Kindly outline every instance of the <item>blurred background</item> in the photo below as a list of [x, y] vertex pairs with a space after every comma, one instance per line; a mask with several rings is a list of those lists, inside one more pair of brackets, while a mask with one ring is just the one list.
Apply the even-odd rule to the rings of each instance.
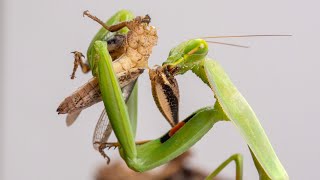
[[[278, 156], [292, 179], [320, 179], [318, 171], [320, 156], [319, 109], [320, 105], [319, 90], [320, 65], [319, 42], [320, 38], [319, 1], [314, 0], [300, 1], [284, 0], [256, 1], [252, 0], [232, 1], [228, 0], [168, 1], [121, 1], [93, 0], [89, 1], [41, 0], [1, 0], [0, 5], [1, 21], [0, 76], [1, 84], [0, 93], [1, 99], [0, 103], [1, 127], [0, 131], [1, 175], [0, 179], [10, 180], [27, 179], [94, 179], [97, 169], [106, 163], [93, 148], [91, 142], [94, 128], [103, 106], [99, 104], [84, 111], [73, 126], [66, 127], [64, 115], [57, 115], [56, 108], [64, 98], [86, 82], [92, 75], [84, 75], [78, 72], [76, 80], [70, 80], [73, 63], [73, 55], [69, 52], [77, 50], [85, 53], [92, 38], [101, 26], [91, 20], [81, 16], [84, 9], [105, 20], [120, 9], [129, 9], [137, 15], [149, 14], [152, 19], [151, 24], [158, 28], [159, 41], [150, 58], [149, 65], [161, 64], [166, 58], [170, 49], [176, 45], [188, 39], [212, 35], [273, 34], [292, 34], [292, 37], [271, 37], [265, 38], [227, 39], [222, 41], [246, 45], [250, 45], [249, 49], [237, 48], [219, 45], [210, 45], [209, 56], [219, 61], [240, 91], [248, 101], [259, 118]], [[231, 123], [219, 123], [193, 147], [193, 156], [187, 165], [209, 172], [234, 153], [242, 153], [244, 157], [244, 179], [257, 179], [258, 175], [254, 166], [249, 152], [245, 143]], [[156, 107], [151, 95], [149, 78], [146, 72], [139, 80], [139, 122], [137, 139], [158, 138], [170, 128]], [[214, 101], [211, 91], [190, 72], [178, 78], [181, 94], [180, 117], [184, 118], [202, 106], [212, 105]], [[222, 176], [228, 179], [234, 179], [234, 164], [222, 171]], [[114, 163], [118, 157], [118, 151], [111, 150], [107, 152]]]

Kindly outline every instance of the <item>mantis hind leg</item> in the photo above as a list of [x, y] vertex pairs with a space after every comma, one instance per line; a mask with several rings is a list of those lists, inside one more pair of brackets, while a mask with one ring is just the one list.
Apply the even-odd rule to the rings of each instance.
[[206, 180], [212, 179], [220, 173], [227, 165], [233, 161], [235, 162], [236, 168], [236, 180], [242, 180], [243, 172], [243, 158], [241, 154], [235, 154], [229, 157], [229, 158], [219, 165], [219, 167], [214, 170], [210, 175], [206, 177]]

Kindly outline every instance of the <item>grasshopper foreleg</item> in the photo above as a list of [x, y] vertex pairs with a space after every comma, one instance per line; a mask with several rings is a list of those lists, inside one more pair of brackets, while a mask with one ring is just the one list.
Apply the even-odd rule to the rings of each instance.
[[74, 64], [73, 71], [71, 75], [71, 79], [74, 79], [75, 77], [75, 73], [79, 65], [80, 65], [81, 68], [83, 73], [86, 73], [90, 71], [90, 69], [89, 65], [83, 62], [82, 58], [86, 58], [85, 57], [82, 53], [77, 51], [73, 51], [72, 53], [74, 54]]

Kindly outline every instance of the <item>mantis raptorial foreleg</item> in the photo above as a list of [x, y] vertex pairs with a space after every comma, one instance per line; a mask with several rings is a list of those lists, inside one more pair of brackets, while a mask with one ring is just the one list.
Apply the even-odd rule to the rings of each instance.
[[[149, 69], [149, 73], [152, 84], [152, 93], [158, 107], [164, 116], [172, 127], [176, 126], [178, 124], [179, 90], [177, 82], [174, 77], [169, 74], [166, 70], [159, 66], [154, 69]], [[106, 158], [108, 163], [110, 162], [110, 158], [105, 154], [103, 150], [107, 147], [118, 147], [121, 145], [118, 143], [107, 142], [112, 131], [112, 127], [107, 118], [104, 110], [100, 117], [95, 130], [93, 141], [95, 149], [99, 151], [102, 155], [102, 156]], [[134, 84], [132, 83], [122, 88], [122, 92], [125, 102], [127, 102], [128, 98], [131, 93]], [[145, 141], [136, 141], [135, 144], [138, 145], [143, 144], [149, 141], [149, 140]]]
[[[107, 146], [108, 144], [108, 140], [112, 132], [112, 127], [106, 114], [105, 108], [101, 114], [97, 123], [95, 129], [92, 142], [95, 149], [100, 152], [101, 155], [107, 160], [108, 165], [110, 161], [110, 158], [105, 154], [104, 150]], [[136, 84], [136, 81], [133, 82], [122, 88], [122, 94], [124, 98], [126, 103], [127, 103], [131, 94]]]

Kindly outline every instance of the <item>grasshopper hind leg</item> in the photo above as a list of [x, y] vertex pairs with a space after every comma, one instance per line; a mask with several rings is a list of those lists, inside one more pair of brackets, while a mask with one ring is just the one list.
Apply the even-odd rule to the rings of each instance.
[[153, 97], [156, 104], [161, 113], [172, 127], [176, 126], [179, 122], [179, 99], [180, 101], [179, 89], [178, 84], [174, 76], [168, 71], [166, 67], [157, 66], [153, 69], [149, 69], [149, 77], [151, 82], [152, 92]]

